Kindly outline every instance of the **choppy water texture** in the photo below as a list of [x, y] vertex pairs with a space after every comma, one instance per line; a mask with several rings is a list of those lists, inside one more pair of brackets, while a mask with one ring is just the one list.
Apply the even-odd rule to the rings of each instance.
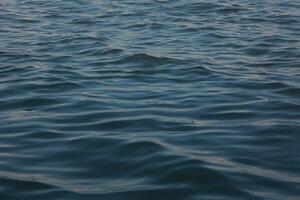
[[98, 199], [121, 200], [165, 200], [169, 199], [182, 200], [299, 200], [300, 195], [300, 2], [296, 0], [214, 0], [210, 1], [190, 0], [149, 0], [145, 1], [129, 0], [115, 1], [105, 0], [1, 0], [0, 5], [0, 200], [93, 200]]

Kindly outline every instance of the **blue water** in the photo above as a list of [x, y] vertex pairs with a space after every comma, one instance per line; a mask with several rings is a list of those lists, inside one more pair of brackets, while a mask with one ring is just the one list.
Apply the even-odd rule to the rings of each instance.
[[0, 200], [169, 200], [300, 200], [300, 2], [296, 0], [213, 0], [209, 1], [195, 0], [125, 0], [119, 1], [102, 0], [0, 0]]

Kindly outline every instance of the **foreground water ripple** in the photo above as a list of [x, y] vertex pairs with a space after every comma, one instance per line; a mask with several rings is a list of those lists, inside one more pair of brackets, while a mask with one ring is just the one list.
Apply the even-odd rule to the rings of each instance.
[[8, 200], [57, 199], [145, 199], [224, 199], [298, 200], [300, 195], [300, 70], [300, 2], [293, 0], [251, 1], [247, 0], [227, 1], [214, 0], [209, 2], [192, 0], [113, 1], [53, 0], [2, 0], [0, 7], [0, 199]]

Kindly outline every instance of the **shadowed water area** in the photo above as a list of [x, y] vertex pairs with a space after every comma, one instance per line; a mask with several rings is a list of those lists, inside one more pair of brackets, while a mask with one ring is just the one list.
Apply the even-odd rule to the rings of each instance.
[[0, 0], [0, 199], [7, 200], [166, 200], [299, 200], [300, 192], [300, 5], [299, 0], [214, 0], [210, 1], [194, 0], [124, 0], [120, 1], [102, 0]]

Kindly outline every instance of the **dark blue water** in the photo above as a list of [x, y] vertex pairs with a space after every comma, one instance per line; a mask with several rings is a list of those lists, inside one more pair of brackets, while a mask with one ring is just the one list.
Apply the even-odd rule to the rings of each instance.
[[178, 200], [300, 200], [300, 2], [296, 0], [214, 0], [210, 1], [194, 0], [125, 0], [119, 1], [101, 0], [0, 0], [0, 200], [7, 200], [164, 200], [171, 199]]

